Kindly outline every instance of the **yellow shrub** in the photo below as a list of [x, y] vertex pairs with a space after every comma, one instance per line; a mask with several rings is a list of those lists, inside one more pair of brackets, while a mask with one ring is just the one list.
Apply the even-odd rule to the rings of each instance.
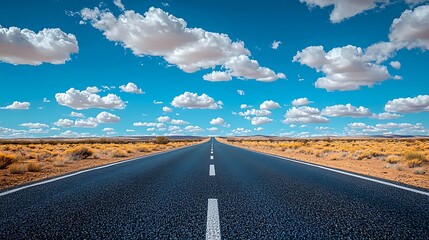
[[16, 160], [16, 156], [12, 154], [8, 154], [0, 153], [0, 169], [4, 169], [9, 165], [15, 162]]

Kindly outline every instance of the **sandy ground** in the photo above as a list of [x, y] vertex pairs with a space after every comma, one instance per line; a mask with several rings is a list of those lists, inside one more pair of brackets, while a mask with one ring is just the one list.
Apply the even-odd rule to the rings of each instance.
[[70, 173], [94, 167], [122, 161], [134, 158], [139, 157], [150, 155], [161, 152], [167, 151], [173, 149], [200, 143], [201, 142], [182, 142], [184, 143], [176, 144], [173, 146], [168, 146], [164, 149], [159, 151], [153, 151], [149, 153], [136, 153], [130, 154], [126, 157], [106, 158], [97, 159], [93, 157], [81, 160], [74, 161], [69, 164], [64, 164], [64, 166], [55, 166], [53, 162], [43, 161], [45, 162], [40, 162], [41, 168], [41, 172], [28, 172], [20, 174], [12, 174], [6, 169], [0, 169], [0, 190], [40, 180]]
[[218, 141], [228, 144], [261, 152], [280, 156], [329, 167], [348, 171], [370, 176], [407, 184], [413, 186], [429, 189], [429, 177], [428, 173], [423, 174], [416, 174], [412, 172], [415, 170], [404, 167], [401, 171], [394, 167], [389, 167], [389, 165], [382, 161], [374, 159], [352, 160], [331, 160], [326, 158], [322, 158], [311, 155], [300, 153], [291, 149], [290, 151], [284, 151], [273, 149], [268, 149], [256, 146], [252, 146], [244, 144], [227, 142], [225, 139], [217, 138]]

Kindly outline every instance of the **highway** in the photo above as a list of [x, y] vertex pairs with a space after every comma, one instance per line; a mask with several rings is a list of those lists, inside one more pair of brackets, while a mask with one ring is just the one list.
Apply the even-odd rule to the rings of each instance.
[[27, 185], [23, 188], [9, 189], [0, 192], [0, 239], [235, 239], [417, 239], [429, 239], [429, 194], [424, 190], [404, 189], [337, 172], [250, 151], [221, 143], [212, 138], [210, 141], [189, 147], [84, 172], [46, 182], [42, 181], [35, 185]]

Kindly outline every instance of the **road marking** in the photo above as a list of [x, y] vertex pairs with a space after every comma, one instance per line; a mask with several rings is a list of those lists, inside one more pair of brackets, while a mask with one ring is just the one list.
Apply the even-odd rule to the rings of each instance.
[[400, 185], [376, 179], [347, 172], [323, 166], [305, 162], [288, 158], [283, 157], [271, 154], [265, 153], [260, 152], [231, 145], [229, 145], [237, 148], [249, 151], [260, 154], [285, 160], [297, 163], [314, 167], [334, 172], [365, 180], [389, 186], [408, 191], [424, 195], [429, 196], [429, 192], [423, 191]]
[[209, 170], [209, 176], [215, 176], [215, 166], [212, 164], [211, 163]]
[[167, 153], [176, 151], [181, 149], [199, 145], [204, 143], [199, 143], [199, 144], [181, 147], [176, 149], [169, 150], [164, 152], [156, 153], [140, 157], [130, 159], [119, 162], [109, 164], [96, 167], [80, 171], [65, 175], [61, 176], [35, 183], [15, 188], [4, 192], [0, 192], [0, 197], [29, 188], [57, 181], [63, 179], [75, 176], [80, 174], [97, 170], [129, 162], [159, 155]]
[[214, 156], [210, 156], [210, 159], [213, 160], [214, 158]]
[[208, 199], [207, 221], [206, 234], [206, 240], [220, 240], [221, 238], [220, 227], [219, 214], [218, 207], [218, 203], [217, 199]]

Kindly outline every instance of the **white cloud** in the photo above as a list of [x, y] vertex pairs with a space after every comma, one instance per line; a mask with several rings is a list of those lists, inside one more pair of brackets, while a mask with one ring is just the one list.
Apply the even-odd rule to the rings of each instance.
[[251, 124], [254, 125], [260, 125], [272, 122], [273, 120], [267, 117], [255, 117], [251, 118]]
[[153, 103], [157, 105], [159, 104], [163, 104], [163, 102], [162, 101], [158, 101], [154, 100]]
[[186, 126], [184, 130], [188, 132], [195, 133], [202, 132], [203, 130], [201, 127], [197, 126]]
[[239, 128], [241, 127], [231, 130], [231, 133], [237, 135], [241, 135], [251, 133], [251, 130], [250, 130], [243, 128]]
[[263, 131], [263, 128], [261, 127], [256, 127], [258, 128], [254, 128], [254, 131]]
[[203, 77], [204, 80], [213, 82], [226, 81], [230, 81], [232, 80], [232, 76], [227, 72], [219, 71], [212, 71], [211, 73], [207, 74], [206, 73]]
[[92, 93], [98, 93], [102, 90], [98, 89], [98, 87], [94, 86], [91, 86], [87, 87], [85, 91]]
[[45, 103], [50, 103], [50, 100], [46, 98], [43, 98], [42, 102], [43, 101]]
[[249, 109], [244, 112], [239, 112], [239, 115], [242, 116], [246, 117], [247, 116], [253, 116], [251, 115], [260, 117], [263, 116], [271, 116], [272, 113], [268, 110]]
[[24, 102], [14, 101], [12, 104], [4, 107], [1, 107], [0, 109], [17, 110], [28, 110], [30, 106], [30, 103], [28, 102]]
[[215, 127], [211, 127], [206, 129], [209, 130], [207, 131], [214, 132], [219, 130], [219, 129]]
[[303, 106], [299, 107], [293, 107], [286, 111], [285, 118], [282, 122], [287, 124], [294, 123], [324, 123], [329, 121], [328, 119], [322, 116], [320, 116], [320, 112], [321, 113], [319, 109], [306, 106]]
[[184, 125], [189, 124], [189, 122], [179, 119], [172, 119], [171, 122], [171, 124], [178, 125]]
[[245, 109], [253, 107], [252, 106], [245, 104], [241, 104], [240, 107], [240, 109]]
[[321, 115], [325, 116], [336, 117], [344, 117], [348, 116], [353, 117], [365, 117], [373, 115], [369, 109], [362, 106], [358, 107], [353, 106], [349, 103], [345, 105], [339, 105], [329, 106], [323, 109], [321, 113]]
[[392, 61], [389, 63], [393, 68], [398, 69], [402, 68], [401, 67], [401, 63], [398, 61]]
[[374, 63], [374, 59], [370, 59], [361, 48], [349, 45], [348, 46], [335, 48], [326, 53], [322, 46], [310, 46], [299, 52], [294, 56], [293, 61], [303, 64], [315, 69], [319, 72], [322, 71], [325, 75], [324, 77], [318, 78], [315, 84], [316, 88], [323, 88], [329, 91], [333, 91], [337, 90], [341, 91], [350, 90], [357, 90], [363, 86], [371, 86], [391, 78], [386, 67], [378, 64]]
[[107, 132], [114, 132], [114, 129], [112, 128], [103, 128], [102, 131]]
[[87, 137], [91, 135], [88, 133], [79, 133], [69, 130], [63, 132], [58, 135], [60, 137], [74, 138], [81, 137]]
[[365, 124], [365, 123], [358, 122], [356, 123], [351, 123], [347, 125], [351, 129], [346, 129], [347, 135], [364, 135], [377, 133], [390, 134], [426, 134], [429, 132], [428, 129], [425, 129], [422, 123], [410, 124], [412, 123], [395, 123], [391, 122], [384, 124], [377, 124], [374, 126]]
[[389, 40], [398, 48], [405, 48], [409, 49], [416, 48], [420, 48], [425, 50], [429, 50], [429, 5], [424, 5], [418, 7], [413, 10], [405, 10], [399, 18], [394, 19], [390, 29]]
[[278, 49], [278, 48], [282, 42], [280, 41], [273, 41], [272, 45], [271, 43], [271, 48], [274, 49]]
[[384, 108], [386, 112], [403, 113], [409, 113], [424, 112], [428, 112], [429, 110], [429, 95], [421, 95], [411, 98], [412, 97], [394, 99], [387, 102]]
[[76, 112], [74, 112], [72, 111], [69, 116], [74, 117], [80, 118], [84, 118], [85, 117], [84, 114]]
[[75, 122], [69, 119], [59, 119], [58, 121], [54, 122], [54, 125], [61, 127], [70, 127], [74, 126], [75, 123], [73, 123]]
[[122, 13], [118, 18], [107, 10], [100, 11], [98, 8], [90, 9], [86, 8], [82, 9], [80, 13], [84, 21], [89, 21], [95, 29], [99, 29], [108, 40], [121, 43], [123, 47], [130, 49], [137, 56], [158, 56], [162, 57], [170, 64], [174, 65], [186, 72], [190, 73], [219, 66], [225, 69], [225, 73], [212, 73], [204, 77], [212, 80], [227, 79], [227, 75], [245, 79], [255, 79], [261, 81], [274, 81], [280, 77], [270, 69], [260, 66], [257, 61], [249, 58], [251, 54], [249, 50], [244, 47], [244, 43], [240, 41], [234, 42], [225, 34], [210, 32], [204, 30], [200, 28], [188, 28], [185, 20], [174, 16], [158, 8], [151, 7], [144, 15], [129, 10]]
[[242, 96], [245, 95], [245, 91], [239, 89], [238, 88], [237, 93]]
[[131, 82], [130, 82], [126, 85], [122, 85], [118, 87], [122, 90], [120, 91], [124, 92], [138, 94], [144, 94], [144, 93], [141, 88], [138, 88], [137, 85]]
[[0, 40], [1, 44], [0, 51], [0, 61], [1, 61], [13, 64], [18, 64], [39, 65], [43, 63], [62, 64], [69, 60], [72, 53], [77, 53], [79, 49], [76, 37], [72, 34], [67, 34], [57, 28], [51, 29], [44, 29], [36, 33], [28, 29], [21, 29], [16, 27], [4, 28], [0, 25]]
[[180, 107], [184, 108], [193, 109], [199, 108], [200, 109], [219, 109], [223, 104], [221, 101], [215, 102], [215, 100], [209, 96], [204, 93], [200, 96], [197, 95], [197, 93], [186, 92], [176, 97], [175, 97], [172, 102], [172, 106], [176, 107]]
[[106, 112], [100, 112], [96, 117], [97, 122], [100, 123], [115, 123], [120, 121], [120, 117], [117, 116], [113, 114]]
[[85, 90], [81, 91], [71, 88], [65, 92], [67, 93], [57, 93], [55, 96], [56, 100], [60, 105], [67, 106], [71, 108], [79, 110], [93, 108], [111, 109], [115, 108], [118, 109], [122, 109], [126, 107], [125, 103], [121, 99], [121, 98], [114, 94], [109, 94], [106, 96], [102, 97], [96, 94], [89, 92]]
[[137, 122], [133, 123], [133, 126], [141, 127], [145, 126], [146, 127], [155, 127], [159, 129], [162, 129], [166, 127], [167, 126], [163, 123], [159, 123], [143, 122]]
[[359, 1], [353, 0], [300, 0], [301, 3], [305, 3], [311, 8], [318, 6], [318, 7], [323, 8], [333, 6], [333, 9], [330, 15], [330, 21], [334, 23], [338, 23], [344, 20], [359, 14], [365, 11], [373, 9], [379, 7], [383, 7], [390, 2], [387, 0], [357, 0]]
[[37, 129], [46, 128], [50, 127], [46, 124], [40, 123], [23, 123], [18, 126], [21, 126], [26, 127], [32, 129]]
[[273, 101], [274, 100], [268, 100], [264, 101], [261, 105], [260, 103], [260, 109], [263, 110], [269, 110], [279, 108], [281, 108], [279, 104], [278, 103]]
[[89, 117], [91, 118], [83, 119], [79, 119], [75, 120], [74, 125], [73, 127], [90, 128], [94, 128], [98, 126], [98, 122], [96, 118], [95, 118]]
[[126, 132], [135, 132], [135, 130], [130, 129], [126, 129]]
[[211, 120], [210, 123], [212, 125], [226, 125], [226, 123], [223, 118], [219, 117], [216, 118]]
[[172, 108], [165, 106], [162, 108], [163, 112], [167, 112], [165, 113], [169, 112], [172, 112], [173, 111]]
[[116, 5], [120, 10], [124, 11], [125, 10], [125, 6], [123, 4], [121, 0], [115, 0], [113, 1], [114, 5]]
[[157, 118], [157, 121], [160, 122], [171, 122], [171, 118], [167, 116], [161, 116]]
[[393, 119], [394, 119], [402, 117], [402, 115], [393, 113], [383, 112], [385, 113], [374, 114], [370, 117], [375, 118], [380, 120]]
[[294, 106], [298, 106], [307, 105], [311, 103], [306, 97], [302, 98], [295, 99], [292, 101], [292, 105]]

